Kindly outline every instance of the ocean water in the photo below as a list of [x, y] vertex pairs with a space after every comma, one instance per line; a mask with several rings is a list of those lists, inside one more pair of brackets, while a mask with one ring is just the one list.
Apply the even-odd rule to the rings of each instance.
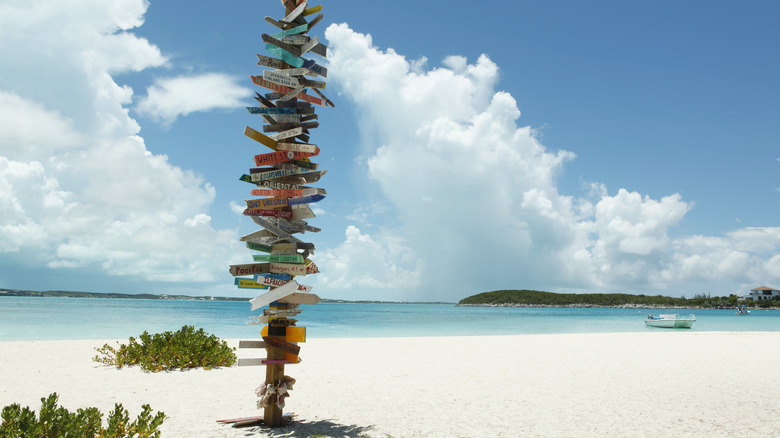
[[[447, 336], [630, 332], [670, 330], [644, 327], [644, 319], [648, 313], [694, 313], [697, 320], [691, 331], [780, 331], [780, 311], [752, 310], [751, 315], [737, 316], [734, 310], [697, 309], [671, 309], [553, 308], [459, 307], [453, 304], [323, 303], [313, 306], [302, 305], [297, 325], [307, 327], [307, 338], [320, 338]], [[153, 333], [177, 329], [184, 325], [191, 325], [226, 339], [257, 339], [260, 335], [261, 325], [248, 325], [251, 315], [261, 315], [262, 309], [251, 312], [249, 302], [198, 301], [74, 298], [0, 297], [0, 341], [104, 339], [126, 339], [146, 331]]]

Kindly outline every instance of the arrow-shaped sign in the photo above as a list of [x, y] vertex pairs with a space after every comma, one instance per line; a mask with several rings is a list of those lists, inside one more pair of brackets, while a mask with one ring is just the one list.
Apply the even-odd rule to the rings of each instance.
[[[253, 82], [257, 85], [285, 94], [289, 93], [292, 89], [292, 88], [277, 84], [266, 80], [259, 76], [251, 76]], [[322, 100], [318, 98], [308, 95], [304, 93], [301, 93], [297, 96], [301, 99], [322, 106]]]
[[249, 301], [252, 305], [251, 310], [253, 311], [259, 308], [261, 308], [290, 294], [296, 292], [299, 283], [291, 281], [283, 286], [282, 286], [272, 290]]
[[263, 78], [268, 81], [293, 88], [298, 87], [301, 85], [299, 80], [296, 78], [279, 72], [274, 70], [268, 70], [263, 72]]
[[245, 200], [248, 208], [253, 209], [269, 209], [280, 208], [288, 206], [288, 198], [280, 197], [275, 198], [270, 198], [250, 200]]
[[301, 275], [307, 275], [307, 269], [305, 265], [299, 264], [273, 263], [271, 263], [270, 272], [275, 273], [287, 274], [296, 276]]
[[[277, 39], [281, 39], [287, 36], [292, 35], [303, 33], [308, 31], [308, 24], [304, 24], [299, 26], [279, 32], [270, 35]], [[277, 66], [273, 68], [278, 68]]]
[[285, 297], [279, 300], [281, 302], [291, 304], [309, 304], [311, 305], [320, 303], [322, 301], [318, 295], [310, 293], [304, 293], [296, 292]]
[[[269, 286], [274, 287], [279, 287], [287, 284], [290, 280], [282, 280], [273, 278], [266, 276], [260, 276], [257, 281], [258, 283]], [[309, 293], [314, 288], [311, 286], [301, 285], [299, 284], [297, 291], [300, 292]]]
[[288, 151], [304, 153], [311, 154], [305, 156], [316, 156], [319, 154], [320, 150], [317, 145], [302, 143], [281, 142], [277, 142], [277, 151]]
[[285, 263], [304, 263], [304, 260], [302, 256], [297, 254], [274, 254], [270, 255], [254, 255], [253, 258], [255, 262], [262, 262]]
[[267, 285], [258, 283], [256, 280], [244, 279], [236, 278], [235, 283], [238, 288], [265, 289], [270, 287]]
[[260, 132], [257, 131], [250, 127], [246, 126], [245, 128], [244, 135], [268, 147], [273, 150], [276, 150], [277, 141]]
[[296, 115], [298, 114], [295, 108], [287, 108], [265, 107], [246, 107], [249, 113], [254, 114], [260, 114], [283, 115]]
[[296, 205], [312, 203], [319, 202], [326, 197], [323, 195], [315, 194], [317, 195], [312, 195], [295, 198], [291, 198], [287, 201], [289, 205]]
[[243, 214], [247, 216], [253, 216], [276, 217], [290, 219], [292, 218], [292, 211], [286, 210], [260, 209], [251, 209], [249, 208], [244, 210]]
[[[295, 128], [273, 134], [269, 137], [277, 141], [283, 139], [294, 137], [303, 134], [303, 129], [304, 128], [300, 127]], [[277, 150], [279, 150], [278, 148], [277, 146]]]
[[254, 263], [252, 264], [230, 265], [229, 273], [234, 276], [239, 276], [261, 274], [267, 273], [271, 272], [269, 263]]
[[271, 251], [271, 246], [267, 245], [264, 245], [249, 241], [247, 241], [246, 244], [247, 248], [250, 249], [263, 252], [270, 253]]

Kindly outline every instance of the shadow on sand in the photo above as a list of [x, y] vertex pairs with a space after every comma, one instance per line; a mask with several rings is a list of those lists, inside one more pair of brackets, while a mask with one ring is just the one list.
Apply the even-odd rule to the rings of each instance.
[[288, 424], [278, 428], [269, 428], [262, 426], [257, 426], [246, 429], [244, 436], [251, 437], [308, 437], [312, 436], [357, 438], [364, 437], [373, 430], [373, 426], [365, 426], [347, 425], [334, 422], [327, 420], [310, 420], [296, 419]]

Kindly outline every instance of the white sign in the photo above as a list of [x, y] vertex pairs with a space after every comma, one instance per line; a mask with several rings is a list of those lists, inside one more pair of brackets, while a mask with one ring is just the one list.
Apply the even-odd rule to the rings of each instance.
[[272, 302], [276, 301], [289, 295], [297, 290], [298, 283], [294, 281], [290, 281], [290, 282], [280, 287], [274, 289], [264, 294], [254, 298], [250, 302], [252, 305], [251, 309], [252, 311], [270, 304]]

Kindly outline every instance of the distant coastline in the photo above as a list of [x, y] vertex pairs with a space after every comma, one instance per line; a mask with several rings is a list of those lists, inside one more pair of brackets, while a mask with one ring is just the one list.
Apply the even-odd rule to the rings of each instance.
[[757, 302], [741, 299], [734, 294], [724, 297], [705, 295], [697, 295], [689, 299], [684, 297], [676, 298], [661, 295], [651, 296], [640, 294], [611, 293], [597, 294], [599, 293], [577, 294], [555, 293], [531, 290], [501, 290], [490, 292], [486, 292], [470, 296], [461, 300], [456, 306], [469, 307], [547, 307], [570, 308], [622, 308], [645, 309], [733, 309], [740, 305], [744, 305], [751, 308], [780, 309], [780, 300], [764, 300]]
[[[0, 289], [0, 298], [5, 296], [20, 297], [38, 297], [83, 298], [120, 299], [141, 299], [164, 300], [210, 301], [237, 301], [242, 302], [247, 301], [251, 298], [245, 297], [194, 296], [183, 295], [155, 294], [144, 293], [140, 294], [110, 293], [104, 293], [73, 291], [37, 291], [13, 289]], [[386, 303], [399, 304], [446, 304], [455, 305], [455, 303], [449, 302], [416, 302], [394, 301], [384, 301], [362, 300], [354, 301], [335, 299], [322, 299], [323, 303], [378, 304]]]

